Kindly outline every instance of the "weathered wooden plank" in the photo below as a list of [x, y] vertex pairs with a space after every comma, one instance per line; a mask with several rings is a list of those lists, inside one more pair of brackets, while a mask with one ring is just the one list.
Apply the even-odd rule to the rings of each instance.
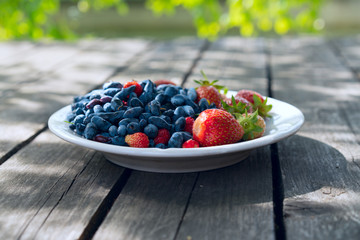
[[176, 239], [274, 239], [272, 191], [271, 164], [268, 146], [252, 152], [249, 158], [236, 165], [214, 171], [204, 172], [200, 174], [192, 195], [178, 235]]
[[115, 166], [107, 161], [100, 154], [67, 143], [57, 138], [47, 130], [40, 135], [26, 147], [21, 150], [2, 165], [0, 169], [0, 230], [2, 239], [77, 239], [80, 235], [99, 206], [123, 172], [123, 168]]
[[260, 39], [246, 39], [235, 37], [228, 37], [211, 44], [210, 49], [204, 52], [201, 60], [195, 67], [192, 73], [188, 78], [185, 84], [186, 87], [195, 86], [194, 79], [204, 79], [200, 73], [202, 69], [210, 80], [218, 79], [220, 84], [225, 85], [229, 90], [250, 89], [255, 89], [264, 95], [267, 95], [267, 90], [268, 86], [266, 74], [266, 56], [264, 52], [263, 41]]
[[126, 82], [134, 79], [135, 80], [140, 81], [146, 79], [156, 80], [159, 79], [168, 79], [180, 85], [186, 73], [188, 73], [198, 55], [200, 50], [205, 41], [197, 39], [184, 37], [185, 38], [178, 38], [172, 41], [165, 41], [151, 49], [151, 51], [147, 51], [137, 63], [131, 66], [127, 70], [122, 72], [111, 78], [112, 81]]
[[[188, 235], [194, 239], [271, 239], [275, 237], [274, 233], [272, 193], [272, 175], [270, 152], [269, 148], [255, 149], [250, 157], [239, 164], [220, 170], [201, 173], [195, 187], [182, 223], [177, 239], [185, 239]], [[230, 90], [252, 89], [260, 92], [266, 96], [268, 84], [266, 76], [266, 57], [262, 39], [246, 39], [229, 37], [220, 40], [212, 44], [203, 56], [188, 79], [186, 86], [195, 86], [192, 80], [200, 77], [200, 69], [204, 71], [210, 79], [219, 79], [219, 84], [226, 85]]]
[[358, 165], [360, 153], [358, 134], [359, 122], [351, 118], [355, 114], [358, 121], [359, 107], [357, 103], [360, 99], [359, 82], [353, 78], [352, 72], [344, 66], [323, 39], [315, 38], [299, 38], [294, 39], [285, 39], [273, 41], [271, 47], [271, 64], [273, 75], [273, 87], [274, 97], [286, 101], [299, 107], [304, 113], [306, 122], [298, 135], [281, 142], [278, 145], [284, 188], [284, 211], [287, 239], [358, 239], [360, 232], [359, 212], [360, 208], [359, 179], [360, 170]]
[[[19, 77], [20, 75], [9, 75], [9, 78], [4, 77], [4, 81], [8, 83], [15, 88], [4, 86], [0, 88], [12, 91], [4, 97], [0, 106], [0, 132], [2, 133], [0, 137], [0, 158], [5, 155], [8, 151], [27, 139], [43, 128], [49, 116], [55, 111], [66, 104], [70, 104], [73, 96], [84, 94], [91, 89], [105, 81], [109, 77], [119, 68], [124, 68], [131, 59], [146, 49], [148, 42], [141, 40], [110, 40], [108, 41], [96, 41], [92, 43], [86, 43], [86, 47], [73, 56], [62, 64], [58, 66], [55, 62], [49, 65], [49, 70], [39, 78], [33, 79], [31, 75], [29, 77], [21, 75], [24, 80], [23, 84], [13, 84], [12, 76]], [[53, 50], [47, 52], [45, 47], [42, 54], [52, 56]], [[57, 45], [55, 52], [56, 53], [61, 52]], [[70, 47], [68, 51], [72, 52], [74, 47]], [[56, 68], [51, 70], [51, 66]]]
[[112, 239], [116, 238], [123, 239], [173, 239], [180, 221], [196, 178], [197, 173], [187, 174], [158, 174], [134, 171], [128, 181], [126, 185], [113, 206], [109, 214], [94, 237], [94, 239]]
[[34, 47], [34, 44], [26, 41], [12, 42], [1, 42], [0, 45], [0, 63], [8, 61], [8, 59], [14, 56], [24, 54], [22, 53], [26, 52]]
[[331, 43], [334, 44], [336, 51], [339, 55], [339, 57], [343, 58], [345, 62], [351, 69], [356, 75], [359, 80], [360, 78], [360, 34], [355, 37], [354, 36], [350, 37], [335, 39], [331, 40]]

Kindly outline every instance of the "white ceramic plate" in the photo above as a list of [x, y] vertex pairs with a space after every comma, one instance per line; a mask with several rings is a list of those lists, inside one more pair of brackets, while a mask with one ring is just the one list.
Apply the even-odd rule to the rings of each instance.
[[[187, 149], [179, 149], [137, 148], [125, 147], [88, 140], [78, 135], [69, 129], [68, 123], [65, 122], [66, 116], [71, 110], [70, 105], [63, 108], [54, 113], [49, 119], [48, 125], [51, 131], [59, 137], [71, 143], [102, 152], [108, 160], [118, 165], [129, 168], [146, 171], [157, 172], [174, 172], [172, 173], [201, 171], [225, 167], [237, 163], [248, 157], [250, 150], [271, 144], [279, 141], [296, 133], [300, 128], [304, 122], [304, 117], [301, 111], [297, 108], [287, 103], [272, 98], [268, 98], [268, 104], [272, 104], [273, 106], [270, 112], [271, 118], [266, 118], [266, 130], [264, 136], [260, 138], [248, 141], [225, 145], [210, 147]], [[235, 92], [229, 91], [228, 95], [235, 94]]]

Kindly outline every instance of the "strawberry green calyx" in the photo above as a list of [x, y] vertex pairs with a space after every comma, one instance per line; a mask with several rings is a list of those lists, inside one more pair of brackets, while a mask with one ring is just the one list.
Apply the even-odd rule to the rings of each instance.
[[264, 127], [260, 126], [258, 120], [258, 112], [257, 109], [254, 113], [248, 114], [246, 111], [244, 114], [240, 114], [236, 113], [235, 114], [237, 120], [243, 128], [244, 130], [244, 134], [242, 138], [244, 140], [250, 140], [256, 138], [257, 135], [261, 134], [265, 130]]
[[216, 83], [220, 80], [216, 80], [210, 81], [206, 75], [205, 74], [203, 70], [201, 70], [201, 73], [204, 79], [205, 80], [195, 80], [193, 81], [201, 86], [211, 86], [215, 87], [220, 93], [220, 90], [223, 90], [223, 93], [226, 94], [228, 90], [227, 88], [221, 85], [217, 85]]
[[245, 103], [240, 101], [237, 104], [234, 96], [232, 96], [231, 99], [231, 104], [233, 105], [230, 105], [222, 100], [221, 101], [222, 105], [224, 109], [225, 110], [230, 113], [236, 117], [235, 114], [242, 114], [248, 111], [250, 107]]
[[265, 117], [269, 117], [271, 116], [267, 113], [272, 109], [272, 105], [271, 104], [267, 104], [267, 98], [264, 100], [263, 100], [258, 96], [254, 94], [253, 97], [254, 101], [253, 106], [258, 112], [260, 116]]

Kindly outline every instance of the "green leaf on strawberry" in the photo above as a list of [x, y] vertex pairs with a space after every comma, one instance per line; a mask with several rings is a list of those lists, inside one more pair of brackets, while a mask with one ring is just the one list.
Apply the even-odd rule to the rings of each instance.
[[249, 111], [249, 107], [246, 103], [239, 101], [237, 104], [234, 96], [232, 96], [231, 99], [231, 105], [228, 104], [222, 100], [221, 101], [222, 105], [225, 110], [233, 115], [236, 113], [242, 114], [248, 111]]
[[221, 85], [217, 85], [216, 83], [220, 80], [216, 80], [210, 81], [202, 69], [201, 72], [201, 73], [204, 79], [202, 80], [195, 80], [193, 81], [201, 86], [211, 86], [215, 87], [220, 93], [220, 90], [223, 90], [224, 94], [226, 94], [228, 90], [227, 88]]
[[243, 128], [244, 130], [244, 134], [242, 138], [245, 140], [247, 140], [254, 139], [256, 135], [257, 135], [263, 132], [265, 127], [261, 127], [259, 123], [258, 115], [258, 111], [257, 110], [253, 113], [249, 114], [246, 112], [243, 114], [235, 113], [236, 118], [237, 120]]
[[254, 94], [253, 97], [254, 102], [253, 105], [254, 109], [258, 109], [257, 110], [260, 116], [265, 117], [269, 117], [271, 116], [267, 113], [272, 109], [272, 105], [271, 104], [267, 104], [267, 100], [269, 100], [266, 98], [263, 100], [258, 96]]

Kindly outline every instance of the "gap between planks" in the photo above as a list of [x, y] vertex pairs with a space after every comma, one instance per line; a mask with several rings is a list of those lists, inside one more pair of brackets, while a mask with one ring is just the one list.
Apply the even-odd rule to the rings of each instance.
[[[284, 189], [279, 157], [278, 152], [278, 147], [276, 142], [270, 146], [272, 173], [273, 200], [274, 225], [274, 234], [276, 240], [281, 240], [286, 239], [286, 230], [284, 220], [283, 206], [284, 204]], [[271, 50], [270, 45], [265, 42], [264, 47], [264, 53], [266, 57], [266, 76], [268, 85], [267, 88], [267, 93], [269, 97], [274, 97], [273, 95], [272, 86], [273, 80], [271, 64], [272, 63], [271, 58]]]

